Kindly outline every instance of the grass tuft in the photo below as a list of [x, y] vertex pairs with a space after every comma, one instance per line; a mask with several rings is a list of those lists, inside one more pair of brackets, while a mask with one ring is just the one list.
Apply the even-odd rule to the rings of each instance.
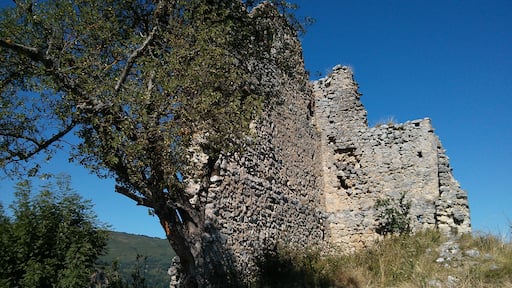
[[295, 249], [278, 248], [268, 255], [266, 260], [261, 262], [262, 274], [258, 283], [253, 287], [342, 287], [351, 288], [374, 287], [458, 287], [462, 288], [477, 287], [512, 287], [512, 244], [492, 235], [465, 235], [456, 239], [443, 237], [438, 231], [428, 230], [411, 235], [393, 236], [386, 237], [372, 246], [352, 254], [326, 256], [319, 250], [299, 251]]

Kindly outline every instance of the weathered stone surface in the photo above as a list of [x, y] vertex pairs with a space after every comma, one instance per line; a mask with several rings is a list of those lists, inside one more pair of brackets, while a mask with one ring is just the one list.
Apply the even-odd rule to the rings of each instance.
[[438, 227], [443, 232], [467, 233], [471, 229], [467, 196], [453, 178], [447, 157], [428, 118], [401, 123], [386, 123], [370, 129], [367, 123], [367, 113], [361, 102], [358, 87], [349, 68], [340, 66], [336, 66], [330, 75], [313, 83], [316, 105], [314, 121], [321, 134], [321, 149], [320, 153], [325, 201], [325, 211], [328, 215], [329, 242], [340, 245], [349, 251], [359, 248], [358, 245], [365, 245], [378, 237], [375, 231], [375, 212], [371, 203], [381, 197], [399, 197], [401, 193], [406, 192], [408, 200], [412, 202], [411, 212], [413, 230]]
[[[402, 124], [390, 123], [371, 128], [367, 125], [367, 113], [359, 99], [358, 87], [349, 68], [337, 66], [331, 75], [313, 83], [312, 88], [308, 87], [301, 60], [294, 79], [282, 74], [277, 86], [281, 87], [281, 102], [268, 109], [259, 120], [251, 125], [255, 132], [251, 139], [251, 144], [242, 154], [222, 155], [217, 159], [205, 181], [188, 180], [190, 193], [199, 193], [205, 206], [205, 222], [219, 229], [219, 235], [203, 235], [203, 241], [219, 241], [234, 254], [236, 269], [250, 279], [257, 270], [253, 263], [263, 251], [279, 242], [298, 247], [333, 244], [347, 252], [364, 247], [379, 237], [376, 231], [375, 200], [382, 197], [399, 197], [404, 191], [412, 204], [411, 211], [413, 231], [437, 227], [445, 233], [465, 233], [471, 230], [467, 195], [453, 178], [447, 157], [428, 118], [406, 122]], [[207, 156], [195, 150], [196, 163], [203, 166], [212, 161]]]
[[[197, 150], [193, 151], [196, 155], [190, 157], [197, 166], [195, 171], [204, 171], [204, 175], [192, 175], [191, 179], [185, 179], [191, 194], [197, 193], [204, 207], [205, 222], [216, 232], [202, 240], [222, 241], [223, 253], [231, 255], [233, 265], [243, 280], [251, 280], [257, 271], [255, 264], [260, 256], [268, 249], [272, 249], [278, 242], [301, 248], [322, 244], [325, 232], [323, 208], [324, 199], [319, 181], [321, 181], [318, 154], [320, 150], [319, 134], [311, 120], [314, 101], [312, 91], [304, 68], [299, 41], [287, 32], [278, 30], [274, 36], [276, 40], [274, 51], [280, 57], [265, 65], [258, 63], [254, 64], [265, 66], [268, 72], [264, 84], [274, 95], [265, 105], [264, 111], [260, 118], [251, 124], [253, 134], [247, 136], [248, 143], [242, 152], [220, 155], [216, 160]], [[294, 73], [283, 73], [280, 68], [289, 72], [291, 68]], [[288, 27], [281, 23], [275, 27]]]
[[[201, 244], [224, 248], [217, 256], [221, 258], [229, 254], [229, 259], [244, 280], [252, 278], [258, 270], [255, 264], [262, 253], [279, 242], [299, 248], [317, 245], [334, 245], [347, 252], [364, 247], [380, 236], [375, 232], [377, 221], [374, 207], [376, 199], [383, 197], [399, 197], [404, 191], [412, 204], [411, 211], [413, 231], [437, 227], [445, 233], [466, 233], [471, 229], [467, 196], [453, 177], [447, 156], [428, 118], [401, 123], [388, 123], [372, 128], [368, 127], [367, 112], [360, 101], [361, 95], [348, 67], [336, 66], [331, 75], [309, 84], [303, 65], [300, 44], [295, 37], [283, 33], [274, 37], [281, 40], [275, 45], [276, 55], [286, 55], [270, 65], [266, 86], [276, 94], [276, 99], [266, 104], [263, 115], [250, 126], [254, 133], [247, 139], [250, 144], [240, 153], [225, 155], [212, 159], [196, 147], [190, 150], [192, 162], [197, 164], [196, 172], [184, 180], [192, 204], [204, 207], [205, 224], [209, 227], [201, 237]], [[285, 70], [295, 67], [294, 73], [285, 73], [280, 70], [281, 65], [288, 65]]]

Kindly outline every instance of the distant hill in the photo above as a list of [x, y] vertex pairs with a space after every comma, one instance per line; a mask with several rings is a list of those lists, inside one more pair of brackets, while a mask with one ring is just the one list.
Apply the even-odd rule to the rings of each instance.
[[157, 288], [162, 287], [169, 288], [169, 277], [167, 273], [171, 260], [175, 255], [167, 240], [158, 238], [141, 235], [135, 235], [122, 232], [116, 232], [112, 231], [110, 240], [108, 244], [108, 253], [100, 258], [100, 265], [106, 268], [111, 267], [113, 262], [117, 261], [119, 265], [119, 271], [122, 277], [130, 283], [131, 279], [131, 273], [136, 270], [137, 260], [137, 255], [147, 256], [146, 265], [147, 265], [146, 280], [147, 287], [153, 287]]

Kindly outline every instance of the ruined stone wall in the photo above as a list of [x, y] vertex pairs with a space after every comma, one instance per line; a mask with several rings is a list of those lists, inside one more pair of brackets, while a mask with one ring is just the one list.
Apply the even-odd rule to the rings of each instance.
[[318, 244], [322, 241], [324, 230], [322, 219], [322, 195], [317, 182], [319, 178], [315, 170], [317, 166], [316, 159], [317, 144], [314, 137], [314, 131], [307, 121], [304, 121], [304, 100], [305, 93], [297, 93], [280, 107], [265, 116], [257, 125], [258, 135], [256, 143], [243, 154], [220, 158], [210, 179], [206, 219], [215, 223], [225, 237], [226, 244], [236, 256], [239, 269], [245, 272], [254, 272], [251, 266], [262, 252], [279, 242], [298, 246], [302, 248]]
[[[254, 135], [249, 136], [249, 144], [243, 152], [221, 156], [217, 159], [210, 159], [199, 151], [192, 151], [196, 162], [206, 166], [215, 161], [206, 178], [201, 181], [188, 181], [190, 193], [199, 193], [206, 204], [205, 214], [206, 224], [217, 228], [218, 234], [205, 236], [207, 241], [220, 242], [232, 256], [235, 266], [245, 279], [251, 279], [257, 271], [256, 263], [263, 252], [279, 243], [299, 248], [333, 244], [348, 252], [364, 247], [380, 237], [376, 232], [377, 219], [374, 206], [377, 198], [397, 198], [405, 191], [407, 201], [411, 202], [410, 212], [413, 231], [436, 227], [446, 233], [465, 233], [471, 230], [467, 196], [453, 177], [448, 158], [428, 118], [401, 123], [388, 123], [370, 128], [367, 123], [367, 113], [361, 102], [357, 84], [348, 68], [339, 66], [334, 68], [332, 75], [308, 85], [300, 53], [285, 58], [297, 65], [296, 74], [280, 74], [272, 85], [278, 88], [277, 98], [268, 103], [262, 117], [252, 125]], [[296, 49], [301, 50], [298, 42], [292, 43]]]
[[[189, 151], [191, 162], [195, 167], [184, 178], [191, 204], [204, 209], [205, 231], [200, 239], [192, 239], [205, 246], [204, 252], [226, 267], [235, 268], [244, 281], [254, 279], [260, 256], [279, 243], [300, 249], [313, 246], [334, 245], [348, 252], [364, 247], [377, 239], [375, 203], [378, 198], [398, 198], [403, 192], [412, 205], [410, 212], [413, 230], [436, 227], [446, 233], [465, 233], [471, 230], [467, 196], [453, 177], [447, 156], [428, 118], [401, 123], [389, 123], [372, 128], [368, 127], [367, 112], [360, 100], [361, 94], [349, 68], [338, 66], [326, 77], [310, 84], [304, 68], [300, 42], [275, 10], [265, 3], [252, 13], [269, 13], [270, 17], [261, 17], [276, 23], [260, 23], [276, 27], [271, 49], [273, 57], [264, 63], [255, 61], [252, 68], [257, 74], [258, 84], [270, 93], [261, 117], [250, 124], [254, 134], [247, 136], [245, 148], [236, 153], [207, 156], [201, 148], [201, 135]], [[215, 267], [207, 267], [205, 271], [215, 271]]]
[[[405, 191], [407, 201], [411, 201], [411, 217], [413, 230], [436, 227], [446, 233], [465, 233], [471, 231], [467, 196], [453, 177], [447, 156], [428, 118], [401, 123], [388, 123], [370, 128], [367, 123], [367, 113], [361, 102], [357, 84], [348, 68], [339, 66], [327, 77], [308, 85], [299, 55], [289, 55], [288, 60], [297, 63], [296, 74], [280, 75], [278, 82], [273, 84], [280, 92], [275, 102], [269, 103], [261, 118], [252, 125], [254, 132], [245, 151], [230, 155], [221, 155], [215, 162], [205, 183], [189, 182], [190, 189], [204, 190], [206, 201], [205, 219], [219, 230], [218, 236], [210, 241], [221, 241], [234, 257], [235, 266], [250, 279], [257, 270], [255, 264], [261, 253], [279, 243], [301, 248], [332, 243], [347, 252], [364, 247], [380, 237], [376, 232], [377, 219], [374, 204], [378, 198], [398, 198]], [[195, 150], [196, 161], [206, 165], [213, 160]]]
[[316, 102], [315, 123], [321, 134], [321, 151], [323, 182], [323, 189], [325, 197], [325, 210], [328, 215], [329, 241], [343, 247], [349, 251], [363, 247], [378, 237], [375, 231], [377, 221], [374, 207], [376, 199], [389, 197], [397, 199], [401, 193], [406, 193], [406, 200], [412, 203], [410, 212], [413, 230], [437, 227], [444, 232], [466, 233], [470, 231], [469, 209], [466, 194], [453, 178], [447, 157], [436, 135], [429, 119], [416, 120], [401, 124], [389, 123], [370, 129], [367, 124], [367, 113], [361, 103], [357, 85], [349, 68], [337, 66], [329, 76], [313, 83]]
[[323, 209], [323, 198], [318, 181], [319, 180], [317, 155], [318, 147], [315, 130], [305, 118], [307, 105], [307, 93], [297, 92], [273, 111], [265, 114], [255, 127], [257, 134], [254, 145], [248, 148], [245, 153], [223, 157], [218, 160], [208, 188], [208, 201], [206, 213], [206, 220], [214, 221], [217, 227], [221, 227], [220, 232], [225, 236], [226, 246], [231, 248], [237, 259], [239, 269], [244, 272], [254, 272], [252, 265], [260, 254], [279, 243], [303, 248], [320, 244], [324, 238]]
[[[243, 151], [222, 155], [217, 159], [211, 159], [197, 146], [190, 151], [193, 162], [197, 164], [198, 173], [186, 178], [187, 194], [198, 195], [199, 203], [205, 203], [205, 221], [207, 226], [215, 228], [205, 241], [216, 242], [221, 242], [221, 246], [225, 247], [224, 254], [230, 254], [234, 265], [244, 280], [252, 279], [257, 271], [256, 263], [261, 255], [279, 243], [298, 248], [310, 247], [323, 243], [324, 233], [323, 195], [320, 188], [319, 152], [319, 134], [311, 122], [313, 100], [312, 93], [304, 67], [300, 44], [298, 40], [285, 24], [278, 22], [274, 37], [275, 41], [271, 51], [276, 59], [270, 59], [268, 63], [255, 63], [255, 69], [265, 69], [266, 75], [262, 78], [271, 93], [260, 118], [250, 125], [254, 134], [247, 136]], [[273, 21], [285, 21], [277, 13]], [[262, 11], [263, 7], [257, 13], [275, 13], [271, 11]], [[209, 171], [204, 176], [203, 171]]]
[[471, 230], [467, 196], [453, 177], [447, 156], [428, 118], [401, 123], [388, 123], [372, 128], [368, 127], [367, 112], [360, 100], [361, 94], [349, 68], [340, 66], [335, 67], [331, 75], [309, 84], [304, 68], [300, 44], [294, 35], [283, 30], [277, 32], [272, 50], [276, 58], [268, 63], [255, 63], [255, 69], [264, 69], [267, 73], [262, 83], [275, 93], [267, 103], [261, 117], [251, 125], [254, 134], [246, 139], [248, 144], [243, 151], [211, 159], [197, 147], [190, 151], [198, 172], [186, 179], [188, 195], [197, 195], [190, 202], [205, 203], [204, 217], [206, 226], [215, 228], [202, 240], [216, 247], [222, 247], [219, 257], [231, 256], [230, 260], [244, 279], [251, 279], [257, 271], [256, 264], [262, 253], [280, 243], [301, 248], [332, 243], [347, 252], [364, 247], [380, 237], [376, 232], [377, 219], [374, 205], [379, 198], [398, 198], [405, 192], [407, 201], [411, 202], [410, 212], [413, 231], [436, 227], [446, 233], [465, 233]]

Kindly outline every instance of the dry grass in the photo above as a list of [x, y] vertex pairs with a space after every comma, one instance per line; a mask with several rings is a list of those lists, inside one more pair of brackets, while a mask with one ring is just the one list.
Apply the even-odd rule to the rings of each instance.
[[396, 116], [390, 115], [392, 116], [387, 116], [382, 118], [375, 122], [374, 127], [378, 128], [384, 125], [391, 126], [393, 126], [398, 123], [398, 120], [394, 117]]
[[[371, 247], [350, 255], [324, 257], [317, 251], [311, 251], [302, 254], [284, 249], [279, 249], [280, 262], [273, 262], [277, 265], [283, 264], [292, 265], [294, 269], [287, 269], [302, 277], [307, 274], [307, 278], [288, 284], [279, 283], [279, 287], [347, 287], [351, 288], [376, 287], [453, 287], [459, 288], [480, 287], [512, 287], [512, 243], [507, 243], [492, 235], [480, 235], [476, 236], [466, 235], [457, 239], [447, 239], [435, 231], [425, 231], [412, 236], [393, 236], [383, 240]], [[271, 280], [264, 285], [256, 285], [260, 287], [275, 287]], [[291, 279], [298, 279], [292, 275]], [[283, 277], [279, 274], [275, 277]]]

